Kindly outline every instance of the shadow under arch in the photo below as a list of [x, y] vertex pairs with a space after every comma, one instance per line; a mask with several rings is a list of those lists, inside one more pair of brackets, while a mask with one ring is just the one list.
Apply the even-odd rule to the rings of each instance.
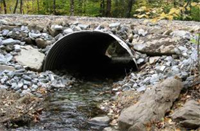
[[[85, 75], [89, 75], [94, 74], [92, 75], [102, 74], [106, 76], [117, 74], [125, 73], [133, 69], [133, 70], [137, 70], [138, 68], [133, 57], [133, 55], [130, 49], [125, 42], [124, 42], [118, 37], [110, 33], [107, 33], [99, 31], [78, 31], [80, 32], [75, 32], [67, 35], [62, 38], [56, 42], [54, 44], [49, 51], [44, 62], [43, 71], [50, 70], [56, 70], [65, 69], [69, 72], [74, 72]], [[108, 48], [112, 43], [117, 43], [126, 51], [129, 56], [128, 58], [118, 57], [109, 57], [106, 55], [106, 51]]]

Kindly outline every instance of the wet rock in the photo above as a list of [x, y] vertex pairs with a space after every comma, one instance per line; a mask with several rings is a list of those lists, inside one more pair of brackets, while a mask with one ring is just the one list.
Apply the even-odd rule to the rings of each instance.
[[182, 126], [186, 128], [192, 129], [196, 129], [200, 127], [200, 104], [197, 102], [193, 100], [190, 100], [186, 102], [184, 106], [178, 109], [171, 115], [173, 119], [177, 122]]
[[20, 64], [28, 67], [34, 70], [38, 70], [37, 71], [41, 70], [42, 64], [45, 56], [44, 54], [39, 52], [38, 50], [33, 48], [30, 46], [24, 46], [21, 50], [20, 54], [19, 55], [15, 57], [16, 61]]
[[0, 72], [2, 72], [6, 70], [11, 71], [15, 71], [15, 68], [11, 66], [1, 65], [0, 66]]
[[172, 78], [166, 80], [161, 83], [157, 84], [154, 88], [148, 90], [142, 95], [140, 99], [136, 104], [129, 107], [122, 111], [118, 120], [119, 128], [122, 131], [128, 131], [126, 130], [133, 131], [141, 131], [146, 130], [146, 129], [145, 125], [150, 123], [154, 121], [160, 121], [165, 115], [165, 113], [169, 111], [173, 103], [178, 97], [182, 88], [182, 83], [178, 80]]
[[110, 118], [107, 116], [98, 116], [100, 117], [95, 117], [89, 120], [90, 125], [91, 124], [100, 125], [108, 126], [109, 122], [110, 122]]

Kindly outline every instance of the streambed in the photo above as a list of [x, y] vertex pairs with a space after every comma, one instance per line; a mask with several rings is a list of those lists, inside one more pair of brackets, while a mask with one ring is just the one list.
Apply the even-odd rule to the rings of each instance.
[[26, 131], [24, 130], [34, 131], [48, 130], [57, 131], [55, 130], [63, 131], [89, 131], [87, 130], [97, 131], [101, 130], [106, 127], [98, 124], [92, 125], [88, 123], [88, 120], [93, 117], [105, 114], [105, 112], [104, 112], [98, 108], [98, 106], [103, 100], [107, 100], [111, 98], [112, 94], [110, 93], [112, 85], [113, 82], [108, 80], [109, 81], [99, 81], [95, 80], [97, 81], [88, 82], [84, 81], [76, 83], [74, 86], [68, 89], [64, 89], [50, 93], [48, 97], [46, 98], [45, 103], [46, 107], [41, 116], [41, 120], [38, 123], [34, 124], [30, 124], [30, 125], [26, 127], [21, 127], [14, 130], [21, 131]]

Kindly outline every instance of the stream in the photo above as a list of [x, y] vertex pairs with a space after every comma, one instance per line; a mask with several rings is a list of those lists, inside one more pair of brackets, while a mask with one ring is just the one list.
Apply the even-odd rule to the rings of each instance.
[[33, 125], [30, 125], [26, 127], [23, 127], [15, 129], [15, 131], [42, 131], [40, 130], [47, 131], [99, 131], [106, 127], [104, 127], [100, 125], [92, 125], [88, 123], [88, 120], [93, 117], [105, 114], [105, 112], [104, 112], [98, 108], [98, 106], [103, 100], [107, 100], [111, 98], [112, 94], [110, 93], [113, 82], [112, 80], [102, 81], [96, 80], [94, 81], [83, 81], [77, 82], [74, 86], [69, 89], [64, 89], [50, 93], [46, 100], [45, 101], [46, 107], [41, 116], [41, 118], [40, 122]]

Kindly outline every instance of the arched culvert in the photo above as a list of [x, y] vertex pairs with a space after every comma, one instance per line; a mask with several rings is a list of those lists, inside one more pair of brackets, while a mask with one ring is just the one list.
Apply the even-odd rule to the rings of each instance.
[[[79, 31], [81, 32], [77, 32], [69, 34], [65, 36], [56, 42], [51, 48], [46, 57], [44, 64], [43, 70], [59, 70], [64, 68], [65, 69], [69, 72], [73, 72], [85, 74], [96, 73], [100, 73], [107, 74], [124, 72], [124, 73], [128, 70], [132, 69], [137, 70], [137, 66], [133, 58], [133, 56], [130, 49], [126, 44], [125, 42], [124, 42], [116, 36], [112, 34], [102, 32], [98, 31]], [[117, 43], [126, 51], [129, 56], [125, 58], [119, 57], [108, 57], [106, 54], [105, 56], [107, 48], [113, 43]]]

